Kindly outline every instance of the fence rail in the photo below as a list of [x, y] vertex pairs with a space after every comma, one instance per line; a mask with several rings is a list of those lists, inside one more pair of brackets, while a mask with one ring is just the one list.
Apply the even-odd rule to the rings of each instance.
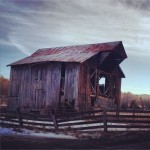
[[55, 131], [67, 129], [70, 130], [89, 130], [87, 131], [94, 130], [99, 130], [107, 132], [107, 131], [116, 130], [134, 130], [139, 129], [150, 130], [150, 111], [134, 110], [89, 110], [91, 111], [77, 112], [67, 112], [63, 114], [58, 113], [58, 111], [53, 112], [52, 114], [46, 115], [42, 115], [34, 113], [22, 113], [19, 111], [15, 112], [17, 113], [9, 112], [1, 112], [0, 116], [0, 120], [1, 126], [12, 126], [16, 127], [17, 126], [31, 128], [35, 128], [48, 130], [55, 130]]

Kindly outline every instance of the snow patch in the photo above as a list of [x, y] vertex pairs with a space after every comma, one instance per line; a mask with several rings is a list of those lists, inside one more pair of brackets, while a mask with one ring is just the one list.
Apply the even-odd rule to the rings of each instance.
[[17, 131], [16, 129], [16, 131], [12, 128], [4, 128], [0, 127], [0, 135], [18, 135], [31, 136], [46, 137], [51, 138], [66, 139], [76, 139], [76, 137], [69, 135], [59, 134], [47, 132], [38, 131], [38, 132], [32, 130], [24, 129], [20, 129]]

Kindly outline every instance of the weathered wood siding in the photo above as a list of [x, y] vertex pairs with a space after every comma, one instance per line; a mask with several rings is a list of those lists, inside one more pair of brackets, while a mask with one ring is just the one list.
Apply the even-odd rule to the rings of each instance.
[[113, 74], [114, 78], [115, 89], [114, 90], [115, 99], [116, 99], [118, 103], [118, 107], [120, 107], [121, 95], [121, 86], [122, 78], [120, 73], [118, 69], [115, 69], [112, 74]]
[[75, 100], [75, 109], [79, 109], [78, 99], [78, 95], [79, 79], [79, 75], [80, 65], [77, 63], [67, 63], [66, 65], [65, 80], [64, 96], [64, 99], [67, 99], [69, 101]]
[[49, 64], [46, 70], [47, 70], [45, 81], [45, 85], [46, 97], [46, 107], [58, 108], [59, 100], [60, 85], [61, 71], [61, 63], [52, 63], [54, 64]]
[[[54, 109], [59, 107], [60, 96], [60, 92], [61, 76], [62, 66], [61, 62], [51, 62], [49, 63], [34, 64], [28, 65], [12, 66], [11, 69], [10, 81], [9, 100], [9, 110], [16, 110], [17, 107], [20, 107], [22, 109], [39, 109], [52, 108]], [[64, 92], [63, 99], [63, 104], [66, 99], [71, 102], [74, 101], [75, 103], [74, 109], [79, 110], [86, 110], [91, 108], [91, 69], [95, 71], [95, 86], [94, 84], [95, 91], [95, 95], [96, 99], [100, 99], [99, 96], [99, 76], [98, 76], [101, 71], [98, 66], [99, 58], [100, 57], [96, 56], [82, 64], [78, 63], [66, 63], [65, 68]], [[114, 73], [109, 73], [111, 80], [112, 81], [108, 80], [106, 84], [109, 88], [107, 92], [109, 97], [115, 98], [120, 104], [121, 90], [121, 77], [117, 71], [112, 72]]]
[[12, 67], [11, 70], [10, 82], [9, 97], [9, 109], [13, 111], [16, 110], [17, 107], [23, 108], [24, 107], [28, 107], [29, 109], [30, 105], [30, 94], [31, 90], [30, 92], [31, 85], [30, 70], [29, 66], [19, 66], [15, 67]]
[[19, 84], [18, 80], [19, 81], [17, 77], [18, 77], [17, 72], [18, 72], [18, 68], [16, 66], [15, 68], [11, 68], [10, 77], [9, 93], [8, 108], [8, 109], [14, 111], [12, 110], [16, 110], [16, 108], [18, 104], [17, 105], [18, 101], [18, 96]]
[[123, 80], [119, 77], [117, 77], [115, 83], [116, 81], [116, 87], [115, 91], [116, 99], [118, 103], [118, 107], [120, 107], [121, 95], [121, 80]]
[[[34, 108], [41, 109], [49, 107], [50, 108], [56, 108], [58, 107], [59, 99], [60, 84], [61, 70], [61, 64], [59, 63], [48, 63], [50, 64], [40, 65], [36, 65], [31, 67], [32, 69], [32, 74], [31, 95], [31, 108]], [[38, 76], [34, 75], [38, 72]], [[42, 75], [39, 75], [41, 74], [37, 71], [40, 71]], [[36, 68], [36, 73], [35, 71]]]
[[19, 79], [20, 78], [19, 85], [20, 89], [19, 92], [18, 96], [19, 94], [19, 107], [22, 108], [30, 108], [30, 101], [31, 85], [31, 79], [30, 70], [30, 66], [24, 66], [19, 68], [20, 73], [19, 77], [20, 75]]
[[28, 65], [13, 67], [11, 69], [10, 85], [9, 98], [9, 110], [15, 111], [16, 107], [20, 107], [22, 109], [35, 109], [33, 108], [40, 109], [50, 107], [57, 108], [59, 103], [60, 80], [61, 72], [61, 64], [59, 63], [50, 63], [52, 64], [40, 65]]
[[19, 86], [19, 78], [20, 76], [19, 75], [20, 71], [19, 73], [19, 68], [18, 67], [14, 67], [11, 69], [10, 78], [10, 82], [11, 80], [9, 95], [13, 97], [16, 96], [18, 96]]
[[79, 106], [80, 110], [85, 110], [90, 108], [91, 107], [90, 92], [90, 73], [89, 66], [85, 64], [82, 64], [80, 67], [80, 78], [79, 82], [80, 80], [79, 84], [80, 82], [79, 89]]
[[[47, 68], [40, 65], [31, 65], [31, 70], [30, 75], [31, 73], [30, 77], [31, 75], [31, 96], [30, 107], [31, 109], [36, 108], [43, 108], [45, 105], [45, 93], [46, 95], [45, 86], [45, 70], [46, 72], [45, 68]], [[40, 74], [41, 71], [41, 75]], [[41, 78], [39, 77], [41, 76]]]

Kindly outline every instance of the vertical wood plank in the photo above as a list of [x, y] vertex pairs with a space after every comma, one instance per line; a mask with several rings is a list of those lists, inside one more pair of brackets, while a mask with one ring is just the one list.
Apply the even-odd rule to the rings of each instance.
[[103, 113], [103, 120], [104, 128], [104, 132], [107, 132], [107, 112], [104, 108]]
[[79, 70], [80, 68], [79, 64], [71, 63], [67, 63], [69, 64], [66, 64], [65, 80], [64, 94], [64, 98], [68, 100], [70, 103], [74, 98], [75, 102], [75, 108], [78, 109], [77, 107], [78, 105], [78, 96], [79, 80]]
[[46, 90], [46, 107], [53, 107], [58, 108], [59, 100], [60, 83], [61, 77], [61, 64], [59, 63], [52, 63], [54, 64], [49, 64], [47, 70], [46, 77], [45, 81], [46, 79], [46, 88], [45, 86]]

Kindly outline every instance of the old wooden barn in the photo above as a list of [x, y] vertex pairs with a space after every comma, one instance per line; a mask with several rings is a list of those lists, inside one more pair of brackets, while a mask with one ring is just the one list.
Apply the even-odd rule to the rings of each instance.
[[100, 107], [110, 107], [119, 106], [121, 95], [121, 78], [125, 78], [124, 74], [119, 65], [127, 56], [121, 41], [114, 42], [93, 44], [72, 46], [40, 49], [38, 50], [30, 56], [13, 63], [8, 66], [11, 66], [10, 83], [9, 100], [8, 104], [9, 110], [16, 110], [16, 108], [20, 108], [21, 110], [42, 109], [49, 109], [53, 108], [60, 109], [66, 108], [77, 110], [86, 110], [91, 108]]

